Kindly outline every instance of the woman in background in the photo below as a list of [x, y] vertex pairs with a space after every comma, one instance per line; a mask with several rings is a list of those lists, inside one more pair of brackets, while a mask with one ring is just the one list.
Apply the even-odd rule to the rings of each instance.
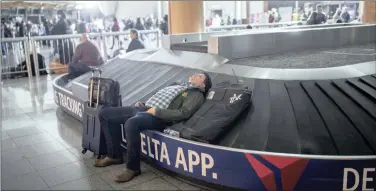
[[[118, 32], [120, 31], [120, 27], [116, 17], [113, 19], [113, 25], [111, 29], [112, 32]], [[113, 44], [111, 48], [109, 49], [113, 49], [113, 48], [115, 44], [115, 40], [116, 38], [118, 42], [119, 40], [119, 36], [114, 36], [113, 39]]]

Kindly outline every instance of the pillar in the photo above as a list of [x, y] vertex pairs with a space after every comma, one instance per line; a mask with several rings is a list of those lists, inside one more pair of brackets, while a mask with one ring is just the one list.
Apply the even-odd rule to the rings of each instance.
[[169, 9], [168, 8], [169, 4], [168, 1], [162, 1], [163, 12], [163, 16], [168, 15]]
[[251, 2], [250, 1], [246, 1], [246, 12], [245, 10], [246, 14], [245, 17], [242, 18], [242, 24], [249, 24], [249, 18], [251, 13], [249, 12], [251, 12], [250, 7], [251, 9], [251, 4], [250, 6]]
[[365, 0], [363, 3], [362, 20], [363, 23], [376, 23], [376, 1], [370, 0]]
[[169, 34], [173, 34], [192, 33], [204, 32], [204, 12], [203, 1], [169, 1], [169, 15], [168, 13], [169, 21]]
[[210, 18], [209, 17], [209, 15], [207, 15], [207, 6], [208, 8], [207, 3], [206, 1], [203, 1], [203, 20], [202, 20], [204, 28], [204, 32], [207, 32], [206, 19]]
[[240, 1], [235, 1], [235, 14], [234, 16], [237, 21], [242, 19], [242, 2]]
[[247, 18], [247, 6], [249, 2], [247, 1], [241, 1], [241, 19], [246, 18]]
[[157, 19], [162, 18], [163, 18], [163, 1], [157, 1], [157, 13], [156, 18], [159, 18]]

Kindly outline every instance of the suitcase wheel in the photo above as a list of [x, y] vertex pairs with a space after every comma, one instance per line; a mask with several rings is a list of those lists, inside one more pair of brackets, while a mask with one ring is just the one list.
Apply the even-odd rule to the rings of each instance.
[[82, 150], [82, 154], [84, 154], [88, 151], [87, 150], [86, 148]]

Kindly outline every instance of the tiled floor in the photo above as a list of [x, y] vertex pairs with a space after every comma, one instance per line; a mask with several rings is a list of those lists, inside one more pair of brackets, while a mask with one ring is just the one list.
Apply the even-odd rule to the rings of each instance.
[[2, 190], [126, 190], [130, 189], [135, 190], [203, 190], [159, 171], [145, 163], [142, 163], [142, 169], [143, 173], [130, 182], [120, 184], [116, 183], [112, 180], [113, 175], [123, 170], [124, 165], [113, 166], [104, 168], [94, 168], [92, 165], [93, 160], [92, 153], [88, 152], [84, 155], [81, 152], [81, 123], [61, 111], [54, 102], [53, 97], [52, 83], [53, 77], [49, 76], [44, 76], [37, 80], [30, 81], [26, 78], [21, 79], [5, 80], [2, 89], [2, 110], [1, 114], [2, 118], [1, 129], [2, 142], [1, 147], [1, 155], [2, 159], [1, 164], [1, 184]]

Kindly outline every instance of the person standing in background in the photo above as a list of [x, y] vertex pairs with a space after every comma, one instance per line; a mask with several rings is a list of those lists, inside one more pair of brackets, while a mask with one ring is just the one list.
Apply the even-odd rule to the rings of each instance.
[[85, 21], [84, 20], [80, 20], [82, 21], [79, 21], [79, 23], [77, 27], [77, 32], [78, 34], [82, 34], [87, 32], [86, 25]]
[[337, 9], [333, 16], [333, 23], [337, 23], [338, 20], [341, 20], [341, 16], [340, 18], [341, 14], [341, 10], [342, 9], [338, 8]]
[[42, 20], [43, 26], [45, 29], [45, 35], [50, 35], [50, 28], [47, 21], [45, 17], [44, 16]]
[[145, 26], [142, 24], [141, 19], [139, 16], [136, 21], [135, 28], [135, 29], [140, 31], [141, 30], [145, 30]]
[[[120, 27], [116, 17], [113, 19], [113, 25], [111, 29], [112, 32], [118, 32], [120, 31]], [[118, 42], [119, 40], [119, 36], [114, 36], [113, 39], [113, 44], [111, 48], [109, 49], [113, 49], [115, 44], [115, 40], [116, 38]]]
[[217, 13], [212, 20], [212, 26], [217, 27], [221, 26], [221, 23], [222, 21], [219, 15]]
[[168, 35], [168, 15], [165, 15], [163, 19], [163, 21], [160, 25], [160, 30], [161, 30], [163, 34]]
[[274, 23], [275, 21], [275, 13], [271, 11], [269, 11], [269, 23]]
[[346, 7], [344, 7], [342, 12], [340, 16], [340, 17], [342, 21], [342, 22], [347, 23], [350, 21], [350, 14], [348, 12], [348, 8]]
[[309, 25], [313, 25], [318, 24], [316, 19], [317, 15], [317, 12], [312, 12], [308, 18], [306, 24]]
[[[135, 29], [139, 31], [144, 30], [145, 30], [145, 26], [142, 24], [141, 19], [139, 16], [136, 21], [135, 28]], [[142, 33], [140, 37], [142, 41], [143, 40], [144, 40]]]
[[316, 21], [315, 23], [318, 24], [322, 24], [326, 23], [327, 19], [326, 21], [326, 16], [323, 12], [322, 5], [320, 4], [319, 3], [316, 7], [316, 14], [317, 12]]
[[300, 20], [299, 15], [297, 9], [294, 9], [292, 16], [292, 21], [299, 21]]
[[128, 49], [126, 51], [127, 53], [132, 51], [135, 50], [139, 49], [143, 49], [145, 48], [144, 45], [139, 39], [138, 31], [134, 29], [131, 29], [130, 32], [130, 38], [132, 39], [129, 45], [128, 44]]

